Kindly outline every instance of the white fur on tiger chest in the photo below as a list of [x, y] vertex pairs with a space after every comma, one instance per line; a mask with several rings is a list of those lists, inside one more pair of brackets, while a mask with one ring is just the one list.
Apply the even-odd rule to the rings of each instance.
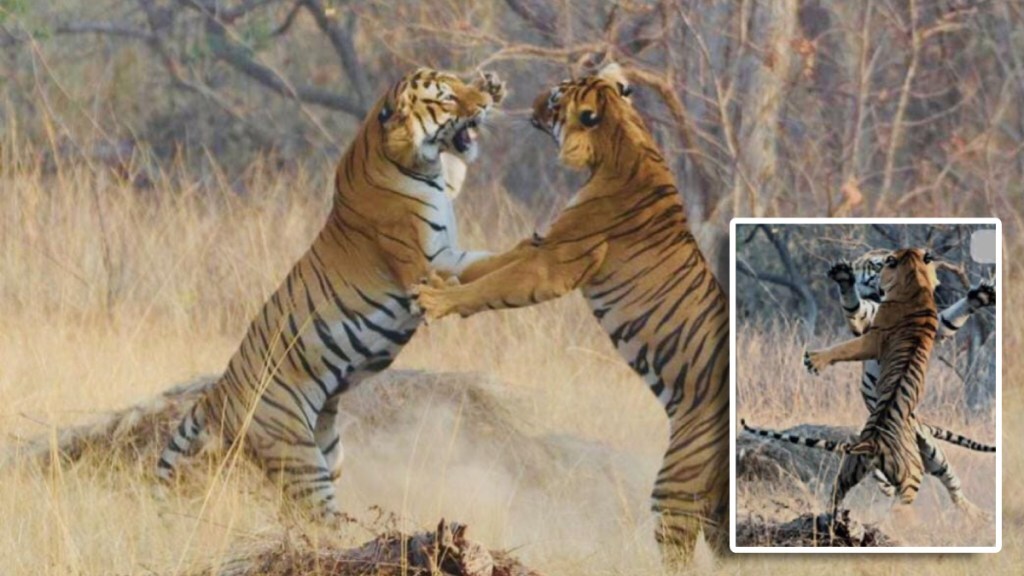
[[457, 225], [453, 204], [446, 198], [435, 198], [434, 203], [435, 208], [428, 211], [424, 216], [430, 223], [424, 223], [425, 233], [423, 239], [423, 251], [430, 261], [430, 267], [437, 270], [452, 273], [460, 269], [462, 264], [461, 259], [464, 254], [459, 247]]

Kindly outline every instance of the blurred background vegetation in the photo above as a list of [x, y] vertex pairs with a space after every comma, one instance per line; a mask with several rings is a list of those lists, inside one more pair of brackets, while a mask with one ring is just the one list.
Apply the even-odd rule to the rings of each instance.
[[[822, 348], [850, 338], [836, 285], [827, 275], [832, 264], [840, 260], [853, 261], [869, 250], [881, 248], [892, 249], [909, 246], [926, 248], [936, 257], [939, 286], [936, 290], [936, 303], [940, 311], [964, 297], [969, 289], [994, 278], [995, 264], [976, 262], [971, 255], [972, 233], [981, 230], [992, 230], [993, 226], [985, 224], [936, 225], [856, 224], [831, 224], [827, 225], [738, 225], [736, 240], [736, 326], [740, 333], [774, 333], [777, 338], [795, 338], [806, 348]], [[975, 313], [950, 342], [936, 348], [935, 358], [952, 369], [967, 408], [990, 410], [995, 396], [996, 325], [993, 308]]]
[[[320, 228], [329, 203], [332, 168], [373, 99], [401, 75], [423, 64], [472, 75], [483, 67], [507, 79], [512, 96], [495, 117], [456, 208], [465, 245], [499, 251], [523, 237], [560, 207], [584, 177], [558, 167], [553, 142], [529, 126], [527, 108], [537, 92], [610, 58], [622, 63], [637, 85], [637, 105], [672, 163], [699, 240], [727, 286], [722, 247], [730, 217], [734, 216], [999, 216], [1005, 229], [1004, 345], [1014, 351], [1024, 342], [1019, 252], [1024, 224], [1024, 4], [1006, 0], [674, 0], [432, 0], [0, 0], [0, 406], [0, 431], [5, 438], [36, 436], [147, 397], [196, 374], [220, 371], [256, 311]], [[567, 298], [534, 308], [433, 325], [402, 352], [400, 368], [484, 372], [532, 395], [524, 421], [540, 423], [543, 434], [603, 441], [623, 454], [575, 457], [535, 483], [514, 470], [498, 483], [453, 466], [450, 478], [464, 477], [442, 493], [429, 483], [409, 498], [422, 521], [435, 523], [443, 502], [466, 502], [455, 514], [487, 542], [508, 544], [550, 574], [663, 574], [646, 522], [648, 483], [661, 462], [666, 434], [660, 408], [617, 354], [581, 299]], [[110, 466], [77, 466], [66, 476], [25, 472], [0, 491], [0, 516], [11, 521], [0, 548], [13, 573], [38, 574], [42, 562], [54, 573], [131, 573], [224, 557], [234, 546], [285, 530], [257, 491], [226, 482], [232, 496], [195, 523], [203, 493], [176, 499], [170, 515], [149, 493], [142, 460]], [[808, 377], [801, 366], [803, 301], [785, 288], [738, 278], [740, 289], [778, 305], [777, 330], [749, 335], [745, 364], [761, 382], [743, 399], [746, 416], [767, 423], [840, 412], [849, 425], [863, 414], [852, 366], [839, 389]], [[347, 476], [350, 512], [367, 502], [407, 512], [408, 477], [435, 477], [413, 461], [421, 433], [387, 436], [402, 448], [384, 469], [379, 452]], [[846, 563], [751, 556], [726, 563], [720, 573], [907, 571], [897, 556]], [[820, 310], [814, 337], [822, 342], [842, 321], [818, 259], [799, 252], [818, 239], [781, 234]], [[988, 441], [993, 422], [964, 407], [962, 382], [954, 375], [930, 391], [930, 417]], [[942, 559], [936, 573], [1011, 572], [1022, 563], [1024, 530], [1007, 529], [1003, 554]], [[1006, 460], [1007, 526], [1021, 528], [1024, 461], [1011, 450]], [[783, 274], [773, 243], [760, 231], [747, 243], [748, 259], [759, 272]], [[1023, 371], [1021, 354], [1006, 354], [1007, 414], [1023, 406], [1011, 375]], [[571, 473], [590, 460], [616, 464], [593, 474]], [[947, 359], [964, 351], [962, 340], [938, 352]], [[1019, 420], [1007, 419], [1006, 438], [1021, 436]], [[234, 514], [244, 515], [232, 531], [219, 523]], [[863, 243], [891, 245], [872, 234]], [[976, 477], [992, 477], [983, 463]]]
[[637, 103], [675, 164], [689, 212], [698, 228], [707, 223], [714, 238], [733, 215], [1002, 215], [1010, 231], [1019, 231], [1024, 194], [1024, 4], [998, 0], [867, 0], [856, 2], [809, 0], [544, 1], [528, 0], [345, 1], [335, 0], [0, 0], [0, 121], [4, 136], [4, 162], [32, 162], [45, 171], [57, 171], [62, 162], [83, 161], [127, 179], [143, 191], [156, 179], [184, 165], [203, 184], [226, 178], [241, 196], [251, 192], [245, 178], [254, 168], [287, 171], [333, 163], [377, 94], [402, 74], [422, 64], [470, 74], [482, 67], [502, 73], [513, 91], [505, 117], [497, 122], [471, 186], [492, 182], [534, 211], [546, 213], [578, 183], [550, 161], [550, 144], [528, 127], [527, 108], [536, 92], [610, 57], [626, 65], [639, 87]]

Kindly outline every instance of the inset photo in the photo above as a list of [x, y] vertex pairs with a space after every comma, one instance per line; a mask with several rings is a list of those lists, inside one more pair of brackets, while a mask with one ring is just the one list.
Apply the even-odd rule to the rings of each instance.
[[731, 548], [736, 552], [998, 552], [1001, 543], [1000, 294], [1001, 225], [994, 219], [734, 219], [731, 232], [732, 411], [731, 464]]

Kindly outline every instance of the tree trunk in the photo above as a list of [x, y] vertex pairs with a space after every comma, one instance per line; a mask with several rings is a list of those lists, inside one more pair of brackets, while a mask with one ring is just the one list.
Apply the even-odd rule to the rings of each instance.
[[798, 0], [760, 0], [753, 2], [747, 37], [750, 46], [744, 50], [737, 80], [744, 96], [741, 112], [741, 123], [738, 135], [738, 164], [733, 185], [734, 215], [746, 214], [764, 216], [775, 197], [782, 191], [779, 166], [779, 126], [784, 107], [785, 93], [791, 74], [793, 52], [789, 42], [797, 36], [798, 12]]

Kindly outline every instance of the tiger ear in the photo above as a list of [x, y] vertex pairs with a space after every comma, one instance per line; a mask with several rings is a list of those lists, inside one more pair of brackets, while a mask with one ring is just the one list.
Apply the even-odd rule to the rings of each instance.
[[623, 86], [629, 87], [629, 82], [622, 67], [617, 63], [613, 61], [606, 64], [598, 71], [597, 76], [614, 84], [618, 83]]
[[934, 261], [934, 257], [931, 252], [927, 251], [926, 251], [924, 255], [923, 260], [925, 264], [930, 264]]

